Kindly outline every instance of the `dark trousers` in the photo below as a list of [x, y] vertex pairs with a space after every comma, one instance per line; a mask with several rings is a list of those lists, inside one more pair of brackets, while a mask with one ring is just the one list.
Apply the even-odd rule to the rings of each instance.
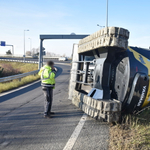
[[49, 115], [51, 111], [52, 104], [53, 98], [53, 88], [51, 87], [42, 87], [42, 88], [44, 95], [45, 99], [44, 104], [44, 115]]

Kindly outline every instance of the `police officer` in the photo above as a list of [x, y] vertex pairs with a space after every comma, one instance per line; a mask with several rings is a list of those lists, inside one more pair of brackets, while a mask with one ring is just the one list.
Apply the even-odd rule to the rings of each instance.
[[58, 69], [54, 68], [54, 62], [52, 61], [48, 61], [46, 65], [41, 68], [38, 74], [41, 76], [41, 82], [42, 88], [44, 95], [45, 99], [44, 110], [44, 117], [46, 118], [50, 118], [53, 113], [54, 115], [54, 112], [51, 112], [52, 103], [53, 99], [53, 90], [55, 86], [55, 75], [57, 70]]

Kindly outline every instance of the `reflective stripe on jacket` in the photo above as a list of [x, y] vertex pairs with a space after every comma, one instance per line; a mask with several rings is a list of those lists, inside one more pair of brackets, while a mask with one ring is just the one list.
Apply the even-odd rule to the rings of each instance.
[[44, 66], [40, 69], [40, 70], [38, 74], [41, 76], [41, 83], [43, 86], [54, 87], [55, 83], [55, 73], [57, 72], [53, 71], [52, 71], [51, 67], [47, 65], [46, 65]]

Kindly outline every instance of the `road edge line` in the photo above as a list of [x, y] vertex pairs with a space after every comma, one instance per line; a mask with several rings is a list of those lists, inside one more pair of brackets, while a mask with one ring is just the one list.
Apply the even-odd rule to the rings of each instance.
[[7, 92], [2, 93], [1, 92], [0, 97], [2, 96], [5, 96], [6, 95], [17, 91], [25, 88], [32, 85], [37, 83], [41, 81], [39, 78], [38, 80], [33, 82], [26, 85], [24, 85], [16, 89], [13, 89]]
[[79, 122], [75, 129], [70, 138], [66, 144], [63, 150], [71, 150], [73, 147], [82, 129], [87, 118], [87, 115], [84, 113]]
[[[33, 86], [32, 85], [37, 83], [41, 81], [41, 79], [36, 80], [38, 81], [34, 81], [31, 83], [26, 84], [28, 85], [22, 85], [22, 86], [15, 89], [13, 89], [7, 92], [8, 91], [1, 93], [0, 92], [0, 97], [4, 96], [8, 94], [12, 93], [25, 88], [29, 86]], [[56, 67], [57, 69], [57, 66]], [[59, 66], [59, 68], [60, 68], [60, 67]], [[58, 74], [58, 76], [59, 76], [59, 75]]]

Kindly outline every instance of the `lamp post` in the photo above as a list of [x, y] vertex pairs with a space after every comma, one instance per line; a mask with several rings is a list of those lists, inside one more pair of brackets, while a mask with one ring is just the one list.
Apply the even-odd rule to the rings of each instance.
[[106, 27], [108, 27], [108, 0], [107, 0], [106, 9]]
[[25, 31], [30, 31], [28, 30], [24, 30], [24, 63], [25, 61]]
[[31, 38], [27, 38], [30, 40], [30, 52], [32, 49], [32, 39]]

